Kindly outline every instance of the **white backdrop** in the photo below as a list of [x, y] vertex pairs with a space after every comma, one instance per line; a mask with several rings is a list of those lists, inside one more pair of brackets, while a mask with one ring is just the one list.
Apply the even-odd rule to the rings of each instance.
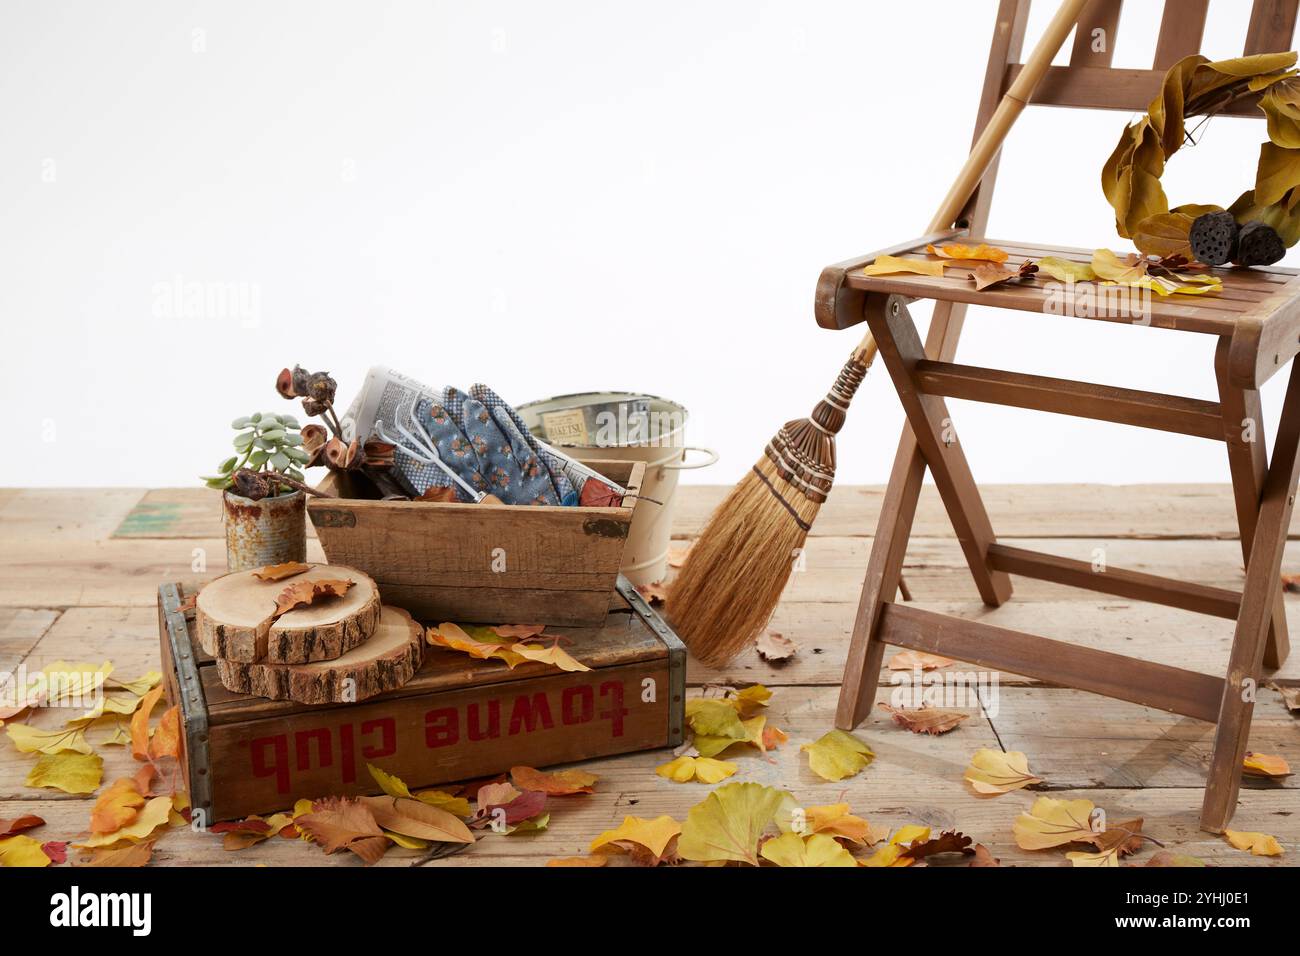
[[[592, 388], [641, 389], [683, 402], [693, 413], [690, 438], [721, 450], [721, 464], [690, 479], [731, 483], [745, 470], [781, 421], [808, 413], [859, 336], [816, 329], [809, 304], [822, 266], [919, 234], [965, 156], [994, 18], [995, 0], [903, 4], [841, 0], [669, 2], [651, 5], [611, 0], [456, 2], [69, 2], [4, 0], [0, 10], [0, 300], [3, 317], [4, 485], [188, 485], [223, 457], [235, 415], [287, 407], [271, 390], [276, 371], [295, 362], [334, 372], [346, 401], [369, 364], [391, 364], [433, 384], [487, 382], [514, 402]], [[955, 421], [981, 481], [1226, 481], [1221, 445], [1124, 428], [957, 403]], [[967, 362], [1213, 398], [1212, 341], [1175, 333], [976, 310], [967, 325], [960, 357]], [[1010, 137], [991, 234], [1123, 249], [1098, 184], [1099, 170], [1129, 116], [1033, 109]], [[1164, 181], [1174, 202], [1229, 202], [1252, 182], [1262, 123], [1217, 119], [1199, 147], [1178, 155]], [[881, 368], [861, 392], [840, 443], [841, 482], [885, 480], [902, 418]], [[1149, 66], [1159, 3], [1129, 0], [1115, 65]], [[1246, 3], [1213, 0], [1206, 52], [1219, 57], [1241, 53]], [[1031, 43], [1056, 5], [1042, 0], [1031, 23]], [[210, 298], [196, 311], [184, 306], [195, 288]], [[1281, 375], [1265, 395], [1272, 412], [1280, 399]]]

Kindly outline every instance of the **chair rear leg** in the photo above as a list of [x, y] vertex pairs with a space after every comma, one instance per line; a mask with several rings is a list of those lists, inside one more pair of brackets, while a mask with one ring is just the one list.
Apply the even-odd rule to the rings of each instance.
[[[1258, 390], [1243, 390], [1230, 384], [1228, 373], [1229, 337], [1220, 340], [1214, 361], [1224, 425], [1224, 430], [1244, 561], [1249, 562], [1258, 515], [1261, 493], [1268, 467], [1267, 442], [1263, 427], [1261, 399]], [[1263, 666], [1271, 670], [1281, 668], [1289, 655], [1289, 640], [1284, 597], [1279, 589], [1272, 609]]]
[[1273, 610], [1280, 587], [1280, 570], [1300, 472], [1300, 362], [1293, 363], [1273, 457], [1265, 477], [1238, 620], [1223, 693], [1200, 825], [1211, 832], [1222, 832], [1230, 821], [1236, 805], [1253, 710]]

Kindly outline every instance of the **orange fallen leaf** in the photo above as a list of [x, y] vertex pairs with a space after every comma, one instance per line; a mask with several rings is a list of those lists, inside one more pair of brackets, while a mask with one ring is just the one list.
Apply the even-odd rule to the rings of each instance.
[[132, 754], [138, 760], [150, 760], [149, 749], [149, 720], [154, 707], [163, 694], [163, 686], [159, 685], [147, 693], [132, 716], [130, 724], [130, 730], [132, 745]]
[[1235, 848], [1241, 850], [1249, 850], [1254, 856], [1277, 856], [1282, 855], [1284, 851], [1275, 837], [1261, 832], [1248, 832], [1225, 830], [1223, 836]]
[[302, 573], [310, 569], [311, 565], [301, 562], [292, 561], [264, 567], [254, 571], [253, 576], [265, 582], [277, 582]]
[[956, 663], [954, 660], [941, 656], [918, 651], [904, 650], [893, 655], [888, 664], [889, 670], [900, 670], [907, 671], [919, 669], [925, 671], [946, 667]]
[[945, 259], [975, 261], [983, 261], [995, 263], [1004, 263], [1009, 257], [1009, 253], [985, 243], [974, 245], [955, 243], [939, 246], [931, 244], [926, 247], [928, 253]]
[[1291, 775], [1292, 773], [1286, 760], [1279, 756], [1263, 754], [1247, 751], [1242, 768], [1247, 775], [1265, 777], [1277, 779]]
[[84, 857], [79, 865], [85, 867], [133, 868], [146, 866], [152, 858], [155, 840], [150, 840], [141, 843], [128, 845], [119, 849], [99, 849]]
[[92, 834], [99, 835], [115, 832], [131, 823], [138, 816], [139, 810], [145, 803], [145, 798], [134, 779], [129, 777], [117, 780], [98, 797], [93, 808], [90, 821]]
[[942, 278], [944, 271], [945, 263], [885, 255], [877, 257], [875, 261], [863, 269], [863, 274], [870, 277], [875, 276], [905, 274], [914, 274], [938, 278]]
[[889, 827], [875, 827], [865, 819], [851, 813], [848, 802], [829, 805], [807, 807], [804, 811], [805, 830], [808, 834], [819, 833], [828, 835], [837, 839], [843, 839], [861, 846], [871, 846], [887, 838], [889, 834]]
[[323, 579], [300, 581], [285, 588], [278, 596], [276, 600], [275, 616], [278, 617], [298, 607], [309, 606], [320, 600], [342, 596], [354, 585], [351, 579], [341, 579]]
[[565, 672], [582, 672], [589, 671], [590, 667], [578, 661], [559, 646], [558, 641], [549, 646], [532, 643], [518, 643], [511, 645], [510, 651], [525, 659], [554, 666]]
[[765, 725], [762, 732], [761, 739], [761, 748], [764, 752], [776, 749], [782, 744], [786, 743], [789, 739], [789, 735], [777, 727]]
[[952, 730], [971, 715], [964, 712], [925, 707], [913, 709], [897, 708], [881, 702], [878, 707], [892, 715], [894, 723], [914, 733], [921, 734], [940, 735]]
[[635, 865], [651, 867], [664, 863], [677, 862], [676, 845], [681, 832], [681, 825], [670, 816], [665, 815], [654, 819], [650, 819], [628, 816], [618, 828], [606, 831], [592, 841], [589, 849], [593, 852], [604, 847], [629, 852]]
[[170, 757], [179, 759], [181, 740], [179, 717], [179, 709], [174, 706], [164, 712], [149, 744], [149, 752], [151, 760], [156, 760], [162, 757]]
[[0, 819], [0, 839], [6, 838], [17, 835], [31, 829], [44, 825], [44, 819], [35, 815], [25, 815], [9, 819]]
[[513, 784], [522, 791], [534, 790], [557, 796], [592, 793], [598, 778], [592, 774], [573, 769], [547, 773], [525, 766], [512, 767], [510, 773]]
[[1000, 860], [994, 857], [990, 851], [982, 844], [975, 844], [972, 848], [974, 852], [974, 857], [968, 866], [973, 868], [988, 867], [1000, 867]]

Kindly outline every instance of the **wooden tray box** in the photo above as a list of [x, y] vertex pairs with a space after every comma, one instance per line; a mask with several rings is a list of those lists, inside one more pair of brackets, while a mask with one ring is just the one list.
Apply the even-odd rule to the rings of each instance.
[[169, 700], [180, 707], [183, 742], [181, 760], [192, 804], [209, 823], [291, 808], [297, 799], [379, 792], [365, 766], [369, 762], [418, 788], [493, 775], [519, 765], [541, 767], [628, 752], [678, 746], [683, 738], [686, 650], [674, 633], [624, 578], [617, 579], [619, 605], [599, 627], [554, 629], [568, 638], [565, 648], [592, 670], [569, 674], [541, 664], [524, 663], [511, 672], [502, 662], [474, 660], [462, 654], [426, 645], [423, 667], [405, 687], [353, 704], [311, 706], [234, 694], [220, 685], [213, 660], [202, 652], [193, 630], [193, 610], [184, 610], [181, 585], [163, 584], [158, 596], [162, 667]]
[[338, 499], [311, 498], [307, 509], [329, 562], [363, 570], [377, 582], [384, 602], [405, 608], [422, 621], [498, 624], [513, 623], [584, 626], [600, 624], [608, 613], [632, 520], [634, 497], [643, 480], [644, 462], [586, 461], [587, 465], [629, 490], [629, 500], [617, 508], [508, 506], [381, 501], [334, 473], [321, 485], [343, 496]]

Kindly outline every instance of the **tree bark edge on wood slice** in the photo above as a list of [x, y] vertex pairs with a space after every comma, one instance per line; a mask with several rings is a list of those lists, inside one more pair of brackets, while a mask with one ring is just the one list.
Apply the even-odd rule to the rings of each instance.
[[299, 664], [248, 663], [217, 659], [217, 672], [222, 683], [229, 691], [277, 700], [291, 700], [306, 704], [354, 703], [405, 685], [421, 667], [424, 643], [424, 629], [406, 610], [384, 605], [374, 636], [336, 660]]
[[[277, 581], [262, 581], [255, 577], [257, 569], [227, 574], [209, 583], [199, 592], [195, 604], [195, 622], [201, 648], [213, 657], [244, 663], [300, 664], [335, 659], [367, 641], [379, 624], [381, 602], [378, 587], [367, 574], [347, 566], [314, 564], [303, 573]], [[300, 581], [347, 577], [354, 583], [343, 596], [292, 610], [273, 620], [277, 596], [287, 587]]]

